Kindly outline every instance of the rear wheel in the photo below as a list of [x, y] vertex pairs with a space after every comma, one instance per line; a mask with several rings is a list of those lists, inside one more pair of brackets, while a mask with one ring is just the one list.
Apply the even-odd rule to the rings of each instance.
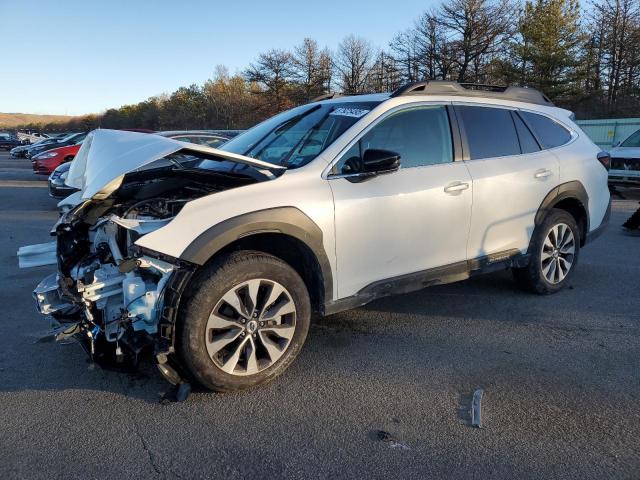
[[304, 282], [290, 266], [278, 258], [260, 252], [240, 251], [218, 260], [204, 269], [195, 281], [179, 324], [178, 336], [179, 354], [193, 379], [207, 388], [218, 391], [242, 390], [268, 382], [283, 372], [292, 362], [300, 351], [308, 331], [310, 319], [310, 301]]
[[543, 222], [536, 228], [529, 248], [530, 258], [529, 264], [525, 267], [513, 269], [515, 280], [525, 288], [539, 294], [550, 294], [558, 291], [565, 287], [573, 274], [577, 263], [580, 249], [580, 234], [574, 217], [564, 210], [552, 209]]

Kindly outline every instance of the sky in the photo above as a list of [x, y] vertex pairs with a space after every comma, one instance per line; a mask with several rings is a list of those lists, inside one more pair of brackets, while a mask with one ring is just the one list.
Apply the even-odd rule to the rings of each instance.
[[290, 49], [307, 37], [315, 38], [320, 45], [335, 49], [342, 38], [351, 33], [367, 38], [377, 47], [385, 47], [396, 33], [409, 28], [421, 13], [435, 4], [436, 0], [401, 0], [401, 8], [379, 0], [296, 0], [228, 0], [224, 1], [158, 0], [0, 0], [0, 36], [3, 47], [0, 56], [0, 112], [75, 115], [95, 113], [144, 100], [151, 96], [174, 91], [179, 87], [202, 83], [213, 76], [216, 65], [226, 65], [232, 73], [243, 71], [260, 53], [273, 48]]

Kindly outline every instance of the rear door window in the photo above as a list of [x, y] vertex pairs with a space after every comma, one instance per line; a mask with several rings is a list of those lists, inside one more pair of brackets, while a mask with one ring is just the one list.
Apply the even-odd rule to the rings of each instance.
[[565, 128], [556, 122], [545, 116], [529, 112], [521, 111], [520, 113], [542, 144], [543, 148], [547, 149], [557, 147], [568, 143], [571, 139], [571, 133]]
[[519, 140], [510, 110], [490, 107], [470, 106], [459, 105], [455, 107], [456, 113], [463, 123], [469, 149], [469, 158], [473, 160], [514, 155], [518, 155], [521, 153]]

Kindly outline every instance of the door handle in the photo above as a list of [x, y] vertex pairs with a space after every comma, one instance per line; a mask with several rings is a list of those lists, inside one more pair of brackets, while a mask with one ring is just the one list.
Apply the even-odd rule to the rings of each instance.
[[457, 194], [464, 190], [468, 189], [469, 188], [469, 184], [464, 182], [457, 181], [448, 185], [444, 188], [444, 192], [450, 194]]
[[545, 169], [541, 169], [537, 171], [536, 171], [534, 175], [535, 178], [538, 179], [543, 179], [552, 175], [553, 175], [553, 172], [551, 170]]

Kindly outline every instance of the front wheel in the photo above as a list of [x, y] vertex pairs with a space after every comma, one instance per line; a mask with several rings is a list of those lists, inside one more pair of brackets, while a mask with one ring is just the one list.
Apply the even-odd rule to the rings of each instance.
[[278, 258], [261, 252], [240, 251], [215, 261], [201, 272], [193, 283], [178, 325], [178, 353], [191, 376], [200, 384], [215, 391], [232, 391], [245, 389], [268, 382], [283, 372], [294, 361], [306, 338], [310, 321], [310, 299], [304, 283], [295, 270]]
[[549, 294], [557, 292], [565, 287], [573, 274], [577, 263], [580, 250], [580, 234], [574, 217], [564, 210], [552, 209], [542, 223], [535, 229], [529, 250], [530, 260], [526, 267], [513, 269], [514, 276], [517, 282], [525, 288], [539, 294]]

